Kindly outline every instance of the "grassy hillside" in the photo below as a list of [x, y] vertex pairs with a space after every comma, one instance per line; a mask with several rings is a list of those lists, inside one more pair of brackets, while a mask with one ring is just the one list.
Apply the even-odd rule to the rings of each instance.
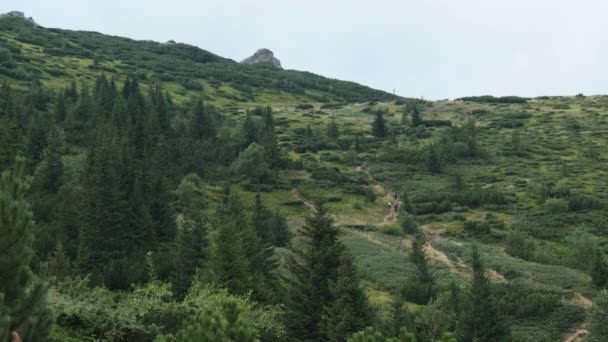
[[94, 32], [75, 31], [38, 27], [21, 18], [3, 17], [0, 21], [0, 48], [9, 50], [3, 53], [5, 60], [0, 63], [0, 74], [24, 84], [33, 80], [39, 80], [52, 88], [69, 85], [74, 78], [91, 82], [102, 72], [111, 75], [130, 75], [145, 84], [159, 83], [175, 95], [178, 101], [185, 97], [203, 94], [212, 103], [225, 106], [280, 102], [285, 103], [345, 101], [354, 102], [396, 99], [394, 95], [349, 82], [330, 79], [307, 72], [276, 69], [269, 65], [243, 65], [190, 45], [147, 41], [138, 41], [126, 38], [109, 36]]
[[[322, 202], [340, 231], [340, 240], [351, 253], [373, 315], [370, 324], [387, 336], [404, 325], [422, 341], [436, 341], [451, 332], [461, 336], [474, 278], [471, 250], [477, 246], [491, 287], [491, 301], [515, 341], [574, 341], [589, 330], [594, 297], [606, 286], [606, 254], [608, 211], [608, 149], [608, 96], [517, 98], [469, 97], [454, 101], [409, 101], [353, 83], [333, 80], [304, 72], [279, 70], [265, 65], [245, 66], [188, 45], [136, 41], [94, 33], [40, 28], [15, 18], [0, 18], [0, 77], [17, 90], [14, 101], [5, 101], [10, 91], [0, 90], [0, 136], [0, 163], [17, 153], [28, 157], [28, 171], [34, 178], [31, 198], [38, 229], [33, 266], [48, 260], [57, 280], [49, 294], [49, 302], [54, 314], [51, 335], [54, 340], [151, 340], [161, 334], [173, 334], [203, 307], [217, 310], [222, 297], [233, 295], [264, 341], [287, 339], [284, 298], [266, 298], [258, 283], [235, 291], [234, 282], [214, 282], [209, 259], [221, 248], [209, 248], [238, 239], [243, 255], [255, 239], [242, 240], [250, 221], [255, 221], [257, 193], [272, 216], [272, 227], [286, 228], [300, 241], [299, 230]], [[102, 266], [84, 267], [88, 228], [107, 229], [90, 217], [140, 234], [121, 245], [119, 228], [106, 236], [119, 246], [100, 256]], [[437, 294], [423, 301], [415, 294], [420, 267], [412, 253], [417, 241], [421, 241]], [[51, 192], [39, 187], [46, 182], [54, 138], [65, 133], [65, 143], [54, 162], [62, 165], [62, 184]], [[285, 276], [293, 245], [287, 245], [284, 234], [281, 243], [271, 243], [281, 264], [277, 272]], [[109, 218], [95, 210], [103, 204], [120, 214]], [[240, 227], [239, 234], [220, 240], [225, 228]], [[116, 78], [117, 90], [105, 85], [102, 74]], [[156, 229], [148, 244], [138, 243], [148, 235], [149, 225]], [[89, 242], [92, 251], [107, 240]], [[196, 105], [200, 95], [212, 106]], [[84, 82], [93, 87], [88, 94], [79, 83]], [[228, 289], [217, 293], [209, 284]], [[165, 104], [163, 92], [171, 95]], [[72, 81], [78, 89], [70, 93]]]

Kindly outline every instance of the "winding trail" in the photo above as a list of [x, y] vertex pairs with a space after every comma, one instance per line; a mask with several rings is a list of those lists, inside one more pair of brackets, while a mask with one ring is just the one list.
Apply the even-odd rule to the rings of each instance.
[[[457, 273], [467, 277], [471, 275], [470, 267], [460, 259], [452, 260], [443, 252], [433, 247], [432, 243], [440, 238], [438, 231], [432, 231], [428, 225], [421, 225], [420, 229], [426, 240], [423, 249], [426, 255], [432, 260], [437, 263], [447, 266], [450, 272]], [[398, 222], [401, 203], [394, 192], [386, 189], [379, 183], [371, 185], [374, 192], [383, 195], [383, 200], [388, 206], [388, 213], [384, 217], [382, 222], [371, 222], [368, 224], [379, 226]], [[587, 322], [584, 322], [574, 327], [563, 335], [563, 342], [583, 342], [589, 332]], [[590, 309], [593, 304], [591, 300], [579, 293], [574, 293], [574, 297], [564, 300], [578, 305], [586, 311]], [[396, 247], [377, 238], [368, 232], [364, 232], [352, 230], [358, 235], [363, 237], [372, 243], [383, 248], [392, 249]], [[300, 201], [314, 213], [316, 209], [314, 204], [303, 196], [298, 188], [293, 188], [292, 193], [296, 199]], [[504, 276], [493, 269], [486, 269], [486, 276], [495, 281], [502, 282], [509, 282]], [[366, 165], [355, 167], [355, 171], [364, 172], [372, 179]], [[403, 245], [407, 245], [411, 242], [409, 238], [403, 238]]]

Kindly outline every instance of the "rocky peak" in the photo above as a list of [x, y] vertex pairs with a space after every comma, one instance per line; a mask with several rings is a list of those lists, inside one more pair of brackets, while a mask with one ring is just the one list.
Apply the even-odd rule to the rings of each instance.
[[269, 63], [278, 68], [282, 69], [280, 61], [276, 58], [271, 50], [264, 48], [258, 50], [251, 56], [240, 62], [243, 64], [250, 64], [265, 63]]
[[23, 19], [35, 24], [37, 24], [36, 23], [32, 17], [26, 17], [24, 12], [18, 11], [10, 11], [10, 12], [2, 14], [0, 14], [0, 17], [14, 17]]

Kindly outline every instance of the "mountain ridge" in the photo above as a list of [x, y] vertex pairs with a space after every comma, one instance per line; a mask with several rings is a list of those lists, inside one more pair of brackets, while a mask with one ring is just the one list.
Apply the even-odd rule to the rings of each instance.
[[352, 82], [333, 79], [305, 71], [285, 70], [262, 64], [245, 65], [192, 45], [181, 43], [161, 43], [107, 35], [97, 32], [68, 30], [30, 25], [20, 18], [5, 16], [0, 19], [0, 48], [4, 49], [5, 61], [0, 60], [0, 77], [21, 83], [38, 80], [51, 86], [67, 85], [75, 79], [82, 78], [91, 81], [101, 73], [129, 75], [145, 84], [160, 83], [180, 97], [187, 97], [205, 90], [211, 101], [225, 104], [232, 103], [271, 102], [266, 100], [270, 96], [281, 96], [288, 102], [361, 102], [397, 100], [401, 97]]

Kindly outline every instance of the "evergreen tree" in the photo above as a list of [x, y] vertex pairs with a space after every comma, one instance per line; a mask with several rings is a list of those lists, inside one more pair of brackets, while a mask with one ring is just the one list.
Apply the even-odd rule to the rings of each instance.
[[270, 167], [275, 167], [279, 165], [280, 161], [279, 151], [277, 139], [276, 137], [274, 120], [271, 107], [267, 107], [264, 111], [263, 117], [264, 121], [264, 133], [263, 144], [265, 156], [266, 161]]
[[216, 223], [217, 227], [214, 233], [210, 249], [209, 258], [209, 262], [207, 266], [208, 278], [216, 285], [227, 289], [231, 294], [242, 295], [247, 293], [252, 287], [252, 276], [250, 272], [252, 260], [249, 259], [248, 247], [251, 248], [250, 241], [246, 240], [246, 236], [242, 232], [248, 228], [241, 214], [242, 208], [237, 196], [231, 193], [228, 189], [216, 214]]
[[243, 310], [239, 306], [237, 300], [228, 297], [218, 303], [220, 308], [219, 312], [210, 308], [203, 310], [194, 317], [186, 322], [178, 331], [176, 335], [176, 341], [182, 341], [218, 342], [220, 341], [257, 342], [259, 334], [255, 328], [251, 325], [243, 314]]
[[35, 180], [35, 187], [40, 191], [53, 194], [57, 193], [63, 182], [64, 173], [63, 156], [64, 145], [65, 145], [63, 132], [58, 126], [53, 124], [50, 128], [49, 132], [48, 143], [43, 152], [42, 161], [36, 173]]
[[286, 322], [289, 334], [292, 338], [302, 341], [318, 341], [326, 339], [321, 324], [321, 317], [326, 307], [332, 303], [334, 299], [329, 285], [336, 281], [340, 264], [340, 257], [343, 251], [344, 247], [338, 238], [338, 231], [328, 213], [323, 207], [319, 207], [312, 217], [308, 218], [306, 223], [301, 230], [301, 240], [290, 248], [291, 252], [287, 259], [286, 267], [289, 273], [286, 279], [287, 285]]
[[80, 236], [80, 242], [78, 250], [78, 267], [84, 273], [93, 272], [93, 282], [101, 283], [104, 275], [100, 267], [106, 266], [110, 260], [124, 257], [131, 248], [133, 241], [130, 237], [134, 232], [130, 230], [129, 208], [124, 190], [123, 165], [124, 147], [121, 139], [112, 128], [105, 126], [99, 128], [95, 135], [93, 147], [87, 159], [85, 186], [84, 211], [84, 220]]
[[26, 145], [24, 138], [24, 135], [19, 127], [17, 120], [10, 117], [0, 117], [0, 170], [10, 167], [18, 155], [22, 155], [25, 151]]
[[477, 140], [477, 129], [475, 121], [469, 118], [463, 127], [465, 136], [465, 141], [468, 147], [468, 152], [470, 157], [474, 157], [478, 155]]
[[420, 108], [419, 104], [415, 101], [410, 101], [412, 102], [408, 102], [409, 108], [409, 112], [411, 115], [411, 123], [412, 127], [416, 127], [421, 125], [423, 122], [421, 117]]
[[0, 334], [2, 340], [7, 340], [10, 332], [17, 331], [25, 341], [46, 341], [50, 320], [50, 314], [47, 310], [45, 300], [47, 285], [33, 274], [29, 265], [33, 255], [32, 244], [34, 227], [33, 216], [26, 198], [28, 183], [24, 178], [24, 159], [18, 158], [13, 170], [4, 171], [0, 177], [0, 223], [2, 238], [0, 242]]
[[418, 304], [424, 305], [435, 298], [437, 290], [434, 278], [429, 269], [428, 260], [422, 248], [423, 244], [420, 236], [414, 239], [412, 246], [412, 251], [410, 255], [410, 259], [416, 268], [416, 274], [410, 289], [410, 300]]
[[196, 100], [192, 109], [192, 125], [191, 131], [192, 137], [196, 140], [202, 140], [211, 138], [215, 137], [216, 129], [213, 116], [210, 107], [205, 106], [201, 98]]
[[0, 88], [0, 118], [6, 117], [10, 118], [14, 118], [15, 114], [15, 101], [12, 89], [8, 82], [4, 82]]
[[387, 134], [387, 130], [386, 123], [384, 117], [384, 111], [382, 110], [377, 110], [375, 113], [375, 118], [372, 124], [372, 128], [373, 134], [376, 138], [384, 138]]
[[66, 120], [67, 114], [67, 110], [66, 97], [64, 93], [60, 91], [57, 95], [54, 106], [54, 116], [57, 123], [61, 124]]
[[352, 256], [344, 251], [340, 259], [341, 264], [337, 270], [337, 276], [335, 281], [329, 282], [330, 290], [333, 297], [332, 303], [326, 306], [321, 324], [323, 329], [323, 333], [329, 341], [343, 341], [353, 333], [358, 331], [369, 325], [370, 321], [370, 313], [366, 296], [359, 284], [360, 282], [355, 268], [353, 264]]
[[203, 221], [202, 214], [195, 218], [184, 217], [177, 234], [175, 264], [171, 277], [171, 281], [175, 295], [180, 299], [184, 297], [191, 285], [197, 270], [202, 265], [207, 248], [207, 227]]
[[429, 147], [427, 157], [427, 167], [430, 173], [441, 173], [441, 160], [439, 152], [435, 144], [431, 144]]
[[169, 131], [171, 127], [171, 119], [165, 95], [163, 94], [162, 89], [160, 85], [156, 85], [151, 91], [151, 96], [150, 96], [154, 111], [158, 121], [160, 130], [161, 133], [166, 135]]
[[259, 237], [266, 243], [270, 244], [274, 244], [273, 237], [273, 232], [269, 228], [270, 221], [272, 217], [272, 213], [265, 207], [262, 201], [259, 191], [256, 195], [252, 218], [252, 224], [256, 231]]
[[327, 136], [331, 138], [332, 139], [337, 140], [340, 136], [340, 131], [335, 119], [336, 118], [332, 118], [330, 122], [329, 122], [327, 126], [326, 131]]
[[462, 323], [460, 335], [462, 341], [510, 341], [510, 330], [504, 323], [496, 308], [494, 299], [491, 292], [491, 285], [485, 275], [485, 269], [480, 258], [478, 250], [474, 245], [472, 252], [472, 264], [473, 278], [468, 301], [466, 308], [463, 313]]

